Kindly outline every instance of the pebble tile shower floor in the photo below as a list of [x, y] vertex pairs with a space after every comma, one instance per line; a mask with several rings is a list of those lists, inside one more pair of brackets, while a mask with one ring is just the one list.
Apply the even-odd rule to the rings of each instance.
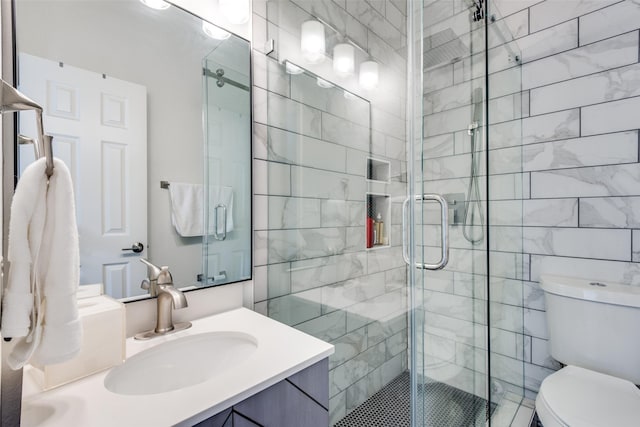
[[[334, 427], [410, 427], [410, 377], [408, 372], [404, 372], [334, 425]], [[483, 399], [442, 383], [435, 382], [423, 385], [418, 393], [426, 393], [425, 406], [426, 415], [424, 427], [467, 427], [484, 426], [486, 419], [484, 415], [487, 402]], [[492, 404], [491, 411], [496, 407]]]

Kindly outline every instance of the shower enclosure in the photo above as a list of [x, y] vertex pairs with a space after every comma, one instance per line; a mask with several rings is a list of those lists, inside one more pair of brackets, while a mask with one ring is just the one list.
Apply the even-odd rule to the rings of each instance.
[[[376, 38], [388, 22], [371, 20], [363, 36], [351, 19], [374, 14], [365, 1], [347, 1], [343, 8], [334, 2], [277, 0], [266, 2], [264, 35], [276, 44], [254, 55], [254, 211], [269, 213], [254, 217], [255, 310], [334, 344], [336, 350], [329, 363], [331, 424], [338, 426], [459, 426], [510, 425], [525, 396], [523, 360], [528, 346], [523, 333], [523, 280], [527, 280], [527, 263], [522, 253], [522, 197], [528, 186], [522, 173], [521, 120], [527, 114], [528, 100], [521, 90], [520, 54], [512, 38], [518, 22], [502, 19], [494, 5], [480, 0], [407, 1], [405, 37]], [[353, 44], [356, 64], [373, 57], [382, 61], [378, 90], [362, 91], [356, 79], [333, 76], [330, 61], [312, 62], [300, 50], [300, 24], [313, 19], [325, 24], [327, 52], [343, 41]]]
[[[522, 97], [520, 56], [511, 34], [512, 22], [503, 20], [493, 2], [439, 0], [425, 3], [422, 10], [416, 10], [410, 25], [412, 35], [410, 119], [413, 123], [408, 140], [413, 142], [409, 164], [409, 194], [439, 194], [447, 200], [449, 206], [448, 225], [439, 220], [437, 206], [410, 196], [413, 230], [409, 284], [412, 290], [411, 305], [413, 309], [411, 366], [414, 425], [483, 425], [489, 418], [492, 425], [509, 425], [524, 397], [523, 284], [525, 268], [522, 250], [522, 195], [524, 190], [521, 149], [521, 121], [529, 102]], [[449, 263], [441, 269], [422, 268], [422, 264], [438, 258], [443, 244], [449, 245]], [[438, 238], [442, 226], [449, 230], [448, 243]]]

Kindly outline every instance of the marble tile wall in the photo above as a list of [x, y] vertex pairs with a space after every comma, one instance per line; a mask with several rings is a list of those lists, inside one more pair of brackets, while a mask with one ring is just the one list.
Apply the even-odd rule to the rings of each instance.
[[639, 70], [640, 0], [557, 1], [547, 0], [523, 7], [517, 12], [529, 17], [529, 35], [546, 32], [563, 25], [578, 28], [571, 43], [554, 50], [554, 54], [528, 61], [524, 46], [522, 72], [522, 90], [529, 93], [529, 116], [523, 120], [523, 172], [528, 175], [529, 193], [524, 199], [523, 253], [529, 258], [529, 273], [524, 282], [524, 335], [530, 344], [525, 353], [525, 387], [529, 395], [534, 396], [542, 380], [560, 365], [549, 356], [543, 297], [539, 287], [540, 274], [556, 274], [619, 282], [634, 285], [640, 284], [633, 243], [636, 226], [633, 219], [637, 212], [632, 199], [638, 195], [637, 178], [640, 121], [637, 114], [640, 79]]
[[[407, 278], [400, 245], [401, 204], [406, 194], [405, 96], [406, 66], [406, 5], [405, 1], [325, 0], [254, 0], [253, 32], [254, 96], [254, 292], [255, 310], [334, 344], [337, 352], [330, 358], [330, 409], [332, 425], [407, 368], [408, 362]], [[342, 79], [333, 74], [330, 58], [321, 64], [308, 64], [300, 54], [300, 24], [314, 16], [341, 31], [339, 37], [326, 27], [327, 51], [345, 34], [362, 47], [381, 65], [379, 90], [365, 91], [358, 86], [357, 77]], [[384, 219], [391, 238], [389, 247], [367, 251], [365, 238], [366, 192], [389, 194], [390, 208]], [[282, 64], [285, 59], [363, 98], [346, 99], [341, 88], [324, 89], [318, 86], [314, 76], [286, 74]], [[390, 163], [389, 183], [372, 183], [365, 178], [368, 156]], [[275, 51], [266, 56], [263, 44], [268, 39], [275, 40]], [[362, 52], [357, 51], [357, 64], [365, 59]]]
[[[640, 202], [639, 112], [640, 104], [640, 0], [494, 0], [489, 6], [496, 19], [489, 27], [489, 121], [491, 260], [491, 314], [490, 335], [494, 373], [504, 386], [524, 387], [528, 397], [534, 397], [542, 380], [560, 366], [549, 356], [543, 295], [539, 287], [540, 274], [558, 274], [640, 285]], [[430, 167], [425, 176], [425, 185], [440, 192], [464, 192], [469, 182], [463, 166], [469, 159], [465, 133], [472, 109], [468, 90], [482, 74], [470, 58], [425, 71], [425, 153]], [[478, 40], [471, 30], [464, 31], [464, 22], [448, 5], [435, 14], [439, 1], [429, 3], [428, 11], [439, 18], [427, 22], [426, 35], [453, 28], [465, 44]], [[431, 290], [457, 300], [456, 275], [479, 272], [461, 270], [471, 264], [456, 262], [451, 285], [439, 275], [425, 281]], [[464, 102], [447, 99], [444, 95], [462, 94]], [[447, 315], [458, 321], [455, 306]], [[522, 63], [514, 63], [510, 55], [518, 54]], [[464, 251], [463, 242], [452, 239], [459, 248]]]

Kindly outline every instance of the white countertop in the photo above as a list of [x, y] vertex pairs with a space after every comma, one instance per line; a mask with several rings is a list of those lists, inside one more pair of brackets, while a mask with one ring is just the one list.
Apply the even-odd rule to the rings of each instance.
[[32, 368], [25, 368], [22, 409], [22, 426], [62, 427], [77, 426], [90, 427], [111, 426], [190, 426], [210, 417], [260, 391], [325, 358], [335, 351], [332, 345], [247, 309], [241, 308], [232, 311], [193, 321], [192, 328], [174, 334], [145, 341], [127, 340], [127, 357], [164, 342], [204, 332], [221, 331], [235, 331], [247, 333], [257, 338], [259, 347], [246, 359], [235, 366], [231, 366], [205, 382], [179, 390], [159, 394], [131, 396], [115, 394], [107, 390], [102, 382], [109, 371], [105, 371], [43, 393], [37, 384]]

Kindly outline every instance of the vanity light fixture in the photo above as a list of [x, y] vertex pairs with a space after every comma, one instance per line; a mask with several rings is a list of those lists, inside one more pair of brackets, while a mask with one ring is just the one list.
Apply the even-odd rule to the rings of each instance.
[[204, 21], [202, 23], [202, 29], [205, 34], [210, 37], [217, 40], [224, 40], [230, 37], [230, 33], [208, 22]]
[[318, 64], [324, 61], [326, 44], [325, 39], [325, 27], [320, 21], [314, 20], [310, 20], [303, 23], [301, 27], [301, 51], [304, 58], [311, 64]]
[[378, 63], [372, 60], [368, 60], [360, 64], [359, 76], [359, 80], [360, 86], [364, 89], [368, 90], [372, 90], [376, 88], [378, 84], [379, 80], [379, 68]]
[[347, 77], [353, 74], [355, 67], [355, 50], [353, 45], [345, 42], [335, 45], [333, 52], [333, 70], [341, 77]]
[[143, 4], [153, 9], [159, 10], [163, 10], [168, 9], [171, 5], [165, 1], [161, 0], [140, 0]]
[[326, 89], [333, 88], [334, 86], [332, 83], [319, 77], [317, 77], [317, 85], [322, 88]]
[[285, 64], [285, 68], [287, 73], [292, 75], [296, 75], [300, 74], [304, 72], [304, 70], [296, 65], [286, 60]]
[[250, 0], [219, 0], [219, 6], [222, 13], [229, 22], [233, 24], [238, 25], [244, 24], [249, 21], [251, 9], [250, 6]]

